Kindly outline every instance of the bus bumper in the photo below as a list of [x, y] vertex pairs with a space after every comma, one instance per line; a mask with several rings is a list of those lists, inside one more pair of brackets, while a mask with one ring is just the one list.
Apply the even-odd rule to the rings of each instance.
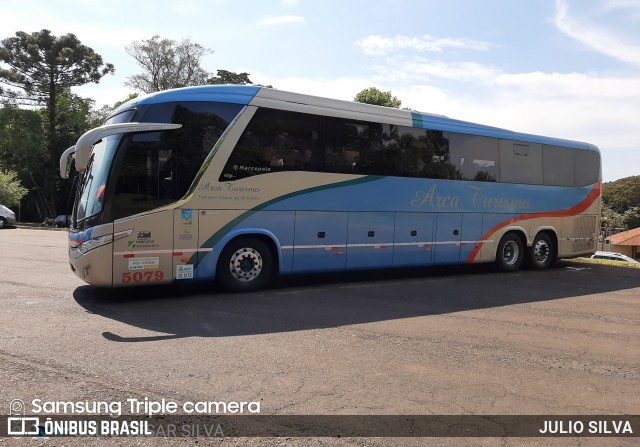
[[83, 254], [79, 255], [77, 250], [73, 248], [69, 248], [69, 257], [71, 270], [82, 280], [92, 285], [102, 287], [112, 287], [113, 283], [112, 276], [112, 257], [113, 245], [110, 243], [105, 245], [98, 247]]

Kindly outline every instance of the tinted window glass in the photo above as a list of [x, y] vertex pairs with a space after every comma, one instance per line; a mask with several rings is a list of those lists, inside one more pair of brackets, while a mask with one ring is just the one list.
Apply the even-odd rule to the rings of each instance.
[[222, 173], [221, 180], [231, 180], [265, 173], [296, 170], [319, 171], [322, 166], [320, 150], [320, 129], [321, 120], [319, 116], [262, 108], [257, 110], [254, 116], [239, 140]]
[[[224, 181], [265, 173], [293, 170], [370, 175], [388, 175], [410, 177], [533, 184], [553, 184], [568, 186], [573, 184], [572, 175], [567, 175], [567, 169], [573, 173], [571, 150], [553, 146], [545, 146], [545, 168], [546, 181], [543, 177], [543, 148], [540, 144], [393, 125], [259, 108], [244, 132], [225, 167], [220, 180]], [[598, 171], [599, 159], [593, 157], [594, 151], [582, 151], [581, 166], [585, 169], [580, 181], [589, 181]]]
[[555, 146], [543, 145], [543, 172], [545, 185], [568, 186], [574, 186], [574, 164], [573, 149]]
[[600, 172], [600, 155], [598, 152], [589, 150], [579, 150], [574, 150], [575, 178], [575, 182], [576, 186], [585, 186], [590, 185], [598, 181]]
[[391, 152], [391, 175], [410, 177], [448, 179], [461, 179], [462, 175], [451, 162], [449, 134], [439, 131], [399, 126], [395, 138], [397, 150]]
[[241, 109], [242, 105], [202, 102], [170, 103], [160, 104], [150, 107], [144, 116], [143, 122], [164, 122], [182, 124], [181, 128], [167, 131], [135, 134], [123, 138], [119, 151], [120, 167], [115, 186], [112, 211], [114, 219], [134, 214], [173, 202], [185, 195], [209, 152], [229, 124]]
[[113, 124], [123, 123], [131, 121], [136, 111], [135, 109], [131, 109], [120, 113], [111, 117], [105, 121], [104, 125]]
[[[222, 173], [220, 180], [225, 181], [266, 173], [294, 170], [371, 175], [389, 175], [411, 177], [484, 181], [496, 181], [498, 169], [498, 144], [496, 139], [447, 133], [439, 131], [354, 120], [319, 116], [264, 108], [260, 108], [256, 112], [237, 144]], [[450, 151], [450, 138], [454, 146]]]
[[162, 133], [154, 132], [155, 133], [140, 134], [127, 137], [122, 143], [126, 150], [126, 156], [121, 166], [118, 177], [112, 211], [114, 219], [138, 213], [170, 203], [176, 200], [176, 184], [174, 176], [173, 159], [174, 151], [161, 141]]
[[425, 174], [425, 168], [431, 159], [431, 153], [428, 149], [425, 129], [413, 128], [401, 126], [391, 126], [390, 139], [388, 145], [390, 153], [390, 175], [398, 176], [417, 177], [423, 177]]
[[97, 214], [102, 211], [107, 177], [116, 148], [119, 140], [119, 136], [115, 135], [103, 139], [93, 147], [86, 172], [81, 175], [79, 185], [78, 197], [75, 207], [75, 216], [76, 222]]
[[494, 138], [453, 133], [451, 133], [449, 138], [450, 152], [450, 162], [461, 176], [460, 178], [466, 180], [496, 182], [498, 175], [498, 165], [499, 153], [498, 140]]
[[424, 169], [425, 177], [429, 178], [444, 179], [463, 179], [462, 174], [451, 161], [450, 146], [449, 138], [451, 134], [446, 132], [431, 130], [427, 130], [427, 140], [428, 151], [431, 155], [431, 159]]
[[390, 158], [389, 147], [391, 140], [391, 126], [383, 124], [333, 118], [324, 118], [324, 152], [325, 164], [324, 171], [329, 172], [340, 172], [370, 175], [388, 175]]
[[[119, 136], [110, 136], [96, 143], [93, 148], [86, 171], [80, 175], [80, 181], [78, 182], [77, 201], [74, 208], [74, 218], [75, 226], [82, 220], [98, 214], [102, 212], [107, 178], [116, 149], [119, 140]], [[137, 110], [131, 109], [110, 117], [104, 123], [104, 125], [130, 122], [136, 111]]]
[[543, 184], [542, 165], [542, 145], [537, 143], [531, 143], [508, 140], [499, 140], [500, 154], [500, 181], [510, 183], [539, 184]]

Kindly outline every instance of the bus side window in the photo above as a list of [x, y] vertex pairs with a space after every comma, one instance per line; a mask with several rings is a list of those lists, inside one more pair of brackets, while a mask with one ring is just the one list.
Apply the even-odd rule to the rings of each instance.
[[597, 151], [587, 150], [573, 149], [575, 168], [574, 172], [575, 178], [575, 186], [586, 186], [597, 182], [600, 176], [600, 155]]
[[498, 167], [499, 151], [498, 140], [494, 138], [456, 133], [451, 133], [449, 138], [450, 144], [451, 162], [464, 180], [494, 182], [498, 180], [499, 165]]
[[145, 113], [141, 121], [182, 124], [181, 128], [167, 131], [138, 133], [123, 138], [118, 151], [117, 170], [112, 207], [112, 218], [117, 219], [162, 206], [184, 197], [187, 193], [211, 149], [230, 122], [241, 109], [241, 105], [206, 102], [171, 102], [152, 105]]
[[543, 145], [543, 168], [544, 184], [552, 186], [575, 186], [574, 175], [574, 149], [548, 145]]
[[338, 118], [325, 118], [323, 127], [324, 143], [324, 167], [323, 171], [335, 173], [369, 174], [373, 169], [374, 160], [371, 139], [371, 124], [369, 123]]
[[391, 160], [390, 175], [409, 177], [424, 177], [425, 160], [430, 159], [426, 141], [426, 130], [422, 129], [402, 126], [397, 126], [396, 132], [392, 136], [395, 141], [395, 146], [391, 151]]
[[224, 168], [220, 180], [225, 181], [274, 172], [297, 170], [320, 170], [319, 143], [320, 117], [311, 115], [265, 108], [259, 108], [240, 138]]
[[543, 173], [542, 144], [536, 143], [528, 143], [509, 140], [499, 140], [500, 154], [500, 181], [507, 183], [515, 183], [539, 185], [543, 184]]

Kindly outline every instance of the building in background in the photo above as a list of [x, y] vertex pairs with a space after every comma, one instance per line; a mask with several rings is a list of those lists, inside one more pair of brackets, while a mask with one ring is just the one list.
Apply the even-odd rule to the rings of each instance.
[[640, 228], [636, 228], [634, 229], [618, 233], [609, 237], [609, 239], [611, 246], [611, 251], [622, 253], [634, 259], [638, 259], [640, 256]]

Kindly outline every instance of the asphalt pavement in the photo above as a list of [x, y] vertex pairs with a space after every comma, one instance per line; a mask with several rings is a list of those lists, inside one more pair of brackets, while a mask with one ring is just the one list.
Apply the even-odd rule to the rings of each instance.
[[[221, 292], [213, 283], [192, 287], [166, 287], [102, 290], [86, 285], [69, 271], [65, 232], [30, 229], [0, 230], [0, 395], [0, 414], [8, 414], [9, 401], [112, 401], [141, 400], [259, 402], [261, 415], [627, 415], [640, 414], [640, 270], [563, 261], [550, 271], [521, 271], [511, 274], [498, 273], [488, 266], [387, 273], [294, 278], [276, 288], [256, 293], [234, 295]], [[638, 438], [334, 438], [200, 438], [192, 436], [179, 438], [94, 438], [0, 439], [11, 445], [261, 445], [359, 446], [416, 445], [578, 445], [599, 446], [638, 445]]]

